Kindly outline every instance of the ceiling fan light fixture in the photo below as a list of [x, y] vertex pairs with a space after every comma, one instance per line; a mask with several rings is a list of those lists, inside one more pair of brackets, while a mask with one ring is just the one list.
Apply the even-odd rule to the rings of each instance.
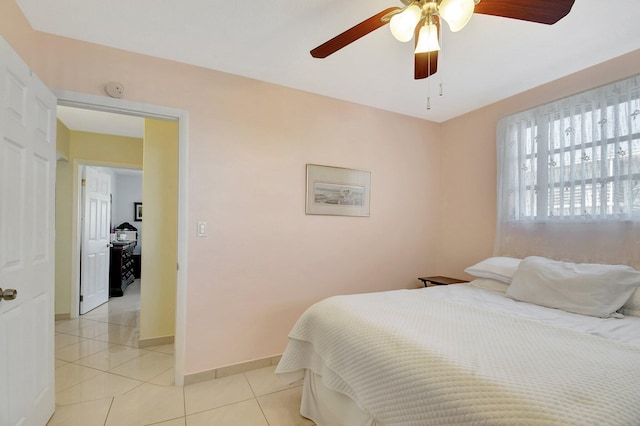
[[401, 12], [393, 16], [390, 21], [390, 29], [393, 36], [400, 42], [406, 42], [412, 39], [416, 26], [422, 17], [422, 12], [420, 7], [414, 3]]
[[438, 11], [439, 15], [447, 22], [451, 31], [454, 32], [460, 31], [469, 21], [473, 15], [475, 4], [474, 0], [444, 0], [439, 4]]
[[424, 53], [436, 51], [440, 51], [440, 46], [438, 40], [438, 30], [436, 25], [432, 23], [428, 23], [423, 26], [419, 31], [418, 42], [416, 46], [415, 53]]

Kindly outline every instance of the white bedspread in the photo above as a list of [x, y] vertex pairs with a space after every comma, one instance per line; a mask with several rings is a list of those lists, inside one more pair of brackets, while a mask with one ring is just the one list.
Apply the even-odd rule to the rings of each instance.
[[[503, 299], [501, 295], [463, 285], [445, 287], [332, 297], [313, 305], [300, 318], [289, 335], [290, 342], [276, 371], [292, 380], [302, 377], [304, 369], [309, 369], [320, 375], [325, 386], [350, 397], [379, 424], [390, 425], [463, 424], [521, 424], [640, 425], [640, 348], [622, 339], [607, 339], [587, 330], [578, 331], [532, 319], [519, 317], [507, 311], [520, 302], [509, 301], [502, 312], [496, 312], [494, 304], [480, 301], [485, 307], [473, 306], [471, 294], [478, 294], [490, 301], [494, 298]], [[623, 334], [640, 335], [639, 329], [628, 328]], [[614, 324], [603, 328], [619, 329]]]

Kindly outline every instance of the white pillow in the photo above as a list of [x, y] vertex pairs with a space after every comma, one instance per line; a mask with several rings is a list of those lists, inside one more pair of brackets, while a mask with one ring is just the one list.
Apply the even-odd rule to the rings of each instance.
[[507, 297], [517, 300], [580, 314], [604, 318], [615, 316], [620, 316], [615, 314], [631, 296], [634, 291], [640, 286], [640, 273], [629, 266], [619, 265], [579, 264], [556, 261], [540, 257], [527, 257], [521, 262], [515, 275], [506, 293]]
[[465, 269], [465, 272], [476, 277], [483, 278], [488, 278], [500, 281], [509, 284], [511, 281], [522, 259], [520, 259], [509, 257], [491, 257]]
[[509, 285], [509, 284], [496, 280], [488, 278], [477, 278], [468, 283], [469, 285], [475, 287], [483, 289], [505, 293]]

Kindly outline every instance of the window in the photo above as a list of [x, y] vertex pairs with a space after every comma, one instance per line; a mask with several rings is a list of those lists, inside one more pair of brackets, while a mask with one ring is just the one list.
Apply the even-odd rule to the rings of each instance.
[[640, 76], [630, 78], [502, 119], [498, 127], [499, 183], [499, 209], [503, 219], [513, 222], [565, 222], [640, 221]]

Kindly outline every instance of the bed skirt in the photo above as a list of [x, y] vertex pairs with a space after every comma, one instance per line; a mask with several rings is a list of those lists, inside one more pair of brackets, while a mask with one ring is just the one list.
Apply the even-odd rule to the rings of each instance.
[[356, 403], [345, 395], [328, 388], [322, 383], [322, 377], [310, 370], [306, 369], [303, 385], [301, 405], [300, 413], [305, 417], [311, 419], [319, 426], [375, 426], [380, 425], [372, 417], [358, 407]]

